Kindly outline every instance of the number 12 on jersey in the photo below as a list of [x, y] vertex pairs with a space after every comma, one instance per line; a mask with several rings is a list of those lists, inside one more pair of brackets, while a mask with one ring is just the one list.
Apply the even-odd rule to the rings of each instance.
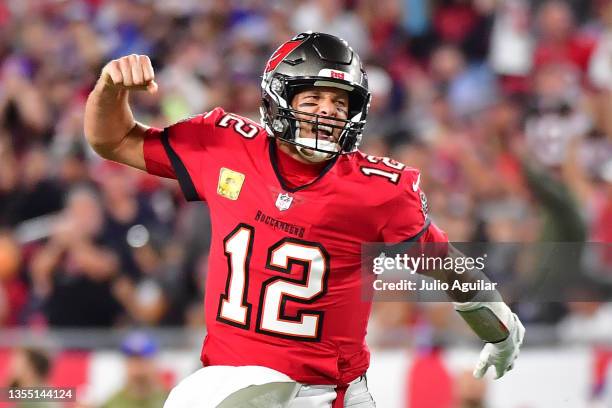
[[[284, 338], [306, 341], [318, 341], [321, 336], [321, 329], [324, 315], [324, 311], [298, 310], [297, 316], [288, 316], [285, 312], [286, 301], [304, 304], [311, 304], [326, 294], [329, 269], [329, 256], [321, 244], [285, 237], [270, 247], [267, 252], [266, 269], [283, 273], [289, 276], [274, 276], [263, 282], [260, 289], [258, 310], [254, 331], [259, 333]], [[260, 288], [249, 287], [249, 278], [255, 233], [255, 229], [249, 225], [241, 223], [224, 238], [224, 249], [228, 264], [228, 274], [225, 291], [220, 297], [217, 320], [246, 330], [250, 330], [252, 305], [247, 301], [248, 291]], [[295, 266], [301, 266], [303, 270], [302, 279], [290, 277]]]

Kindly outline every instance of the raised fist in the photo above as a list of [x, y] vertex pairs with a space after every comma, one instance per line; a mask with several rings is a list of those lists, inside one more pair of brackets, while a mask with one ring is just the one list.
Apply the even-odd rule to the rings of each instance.
[[154, 79], [154, 71], [149, 57], [145, 55], [140, 55], [132, 54], [111, 61], [105, 65], [102, 71], [101, 78], [105, 86], [110, 86], [122, 88], [130, 90], [145, 90], [151, 93], [155, 93], [158, 87]]

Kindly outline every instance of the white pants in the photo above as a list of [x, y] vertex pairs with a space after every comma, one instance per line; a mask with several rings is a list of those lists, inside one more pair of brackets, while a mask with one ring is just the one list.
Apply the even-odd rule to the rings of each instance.
[[[331, 408], [334, 401], [337, 395], [334, 386], [322, 385], [305, 385], [301, 384], [296, 396], [287, 408]], [[376, 406], [370, 393], [367, 387], [367, 381], [364, 375], [351, 382], [344, 396], [344, 408], [373, 408]]]
[[[326, 385], [305, 385], [295, 382], [285, 375], [279, 372], [265, 367], [253, 366], [234, 367], [228, 366], [210, 366], [198, 370], [183, 380], [173, 388], [163, 408], [331, 408], [336, 396], [335, 387]], [[350, 383], [345, 395], [344, 406], [352, 408], [371, 408], [376, 407], [367, 388], [365, 377], [361, 377]]]

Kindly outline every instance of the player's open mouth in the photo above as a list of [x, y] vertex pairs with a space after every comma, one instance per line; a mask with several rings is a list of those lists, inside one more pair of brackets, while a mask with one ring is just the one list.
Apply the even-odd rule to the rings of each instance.
[[333, 133], [333, 128], [330, 126], [323, 125], [319, 125], [318, 128], [315, 124], [312, 129], [313, 134], [315, 134], [322, 140], [334, 141], [335, 139]]

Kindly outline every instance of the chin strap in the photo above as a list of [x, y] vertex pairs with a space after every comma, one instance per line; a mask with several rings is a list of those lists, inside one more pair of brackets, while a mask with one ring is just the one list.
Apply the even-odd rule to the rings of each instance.
[[[300, 137], [298, 132], [295, 139], [297, 152], [307, 160], [313, 162], [320, 162], [331, 159], [335, 154], [314, 150], [317, 145], [316, 139], [312, 138], [304, 138]], [[328, 141], [320, 140], [317, 147], [325, 150], [338, 152], [340, 148], [337, 143]]]

